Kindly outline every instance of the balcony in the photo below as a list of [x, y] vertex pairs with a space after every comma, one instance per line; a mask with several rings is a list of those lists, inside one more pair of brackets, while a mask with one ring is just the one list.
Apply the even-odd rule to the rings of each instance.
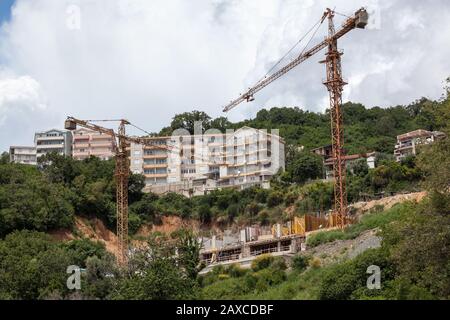
[[47, 149], [59, 149], [64, 148], [64, 144], [60, 143], [62, 144], [55, 144], [41, 145], [37, 145], [36, 149], [38, 150]]
[[144, 172], [144, 176], [147, 178], [167, 178], [168, 176], [167, 172], [166, 174], [145, 174]]
[[89, 143], [74, 143], [73, 146], [75, 148], [89, 148]]
[[144, 154], [143, 158], [146, 159], [164, 159], [168, 157], [169, 156], [165, 153], [161, 153], [163, 154], [151, 154], [153, 155], [148, 154]]
[[143, 168], [146, 169], [152, 169], [163, 168], [167, 168], [168, 166], [168, 164], [145, 164], [144, 162]]
[[103, 147], [110, 148], [112, 147], [112, 143], [107, 141], [103, 142], [91, 142], [90, 146], [93, 148], [99, 147]]
[[74, 136], [73, 139], [74, 143], [89, 143], [89, 139], [90, 140], [88, 136]]

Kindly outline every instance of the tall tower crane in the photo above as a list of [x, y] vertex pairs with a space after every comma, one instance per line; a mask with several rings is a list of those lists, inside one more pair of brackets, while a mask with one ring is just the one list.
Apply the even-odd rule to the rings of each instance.
[[328, 37], [323, 41], [305, 52], [306, 49], [292, 61], [271, 75], [266, 77], [237, 98], [224, 107], [223, 111], [228, 112], [240, 104], [245, 101], [249, 102], [254, 100], [254, 94], [258, 92], [323, 49], [328, 48], [326, 55], [326, 59], [321, 62], [326, 64], [327, 78], [324, 83], [329, 92], [330, 98], [331, 129], [334, 166], [334, 187], [335, 203], [334, 212], [336, 216], [336, 225], [342, 228], [347, 224], [347, 199], [345, 179], [345, 156], [343, 147], [344, 145], [344, 130], [342, 108], [342, 94], [343, 88], [346, 84], [342, 78], [341, 60], [342, 52], [339, 52], [337, 43], [339, 39], [355, 28], [363, 29], [367, 26], [369, 16], [365, 8], [360, 8], [353, 16], [348, 18], [337, 32], [334, 26], [334, 19], [336, 12], [330, 9], [326, 10], [320, 21], [320, 26], [328, 17]]
[[120, 124], [117, 133], [111, 129], [102, 127], [93, 123], [93, 120], [80, 120], [69, 116], [65, 122], [65, 128], [68, 130], [77, 130], [77, 125], [94, 131], [109, 135], [113, 138], [113, 151], [115, 155], [116, 162], [115, 167], [116, 189], [116, 202], [117, 224], [118, 249], [117, 260], [120, 265], [125, 266], [128, 261], [128, 185], [130, 166], [128, 156], [127, 148], [130, 143], [134, 143], [157, 149], [163, 149], [172, 150], [167, 146], [153, 144], [150, 140], [138, 137], [130, 137], [126, 135], [126, 125], [133, 125], [128, 121], [123, 119], [117, 120], [99, 120], [103, 122], [119, 122]]

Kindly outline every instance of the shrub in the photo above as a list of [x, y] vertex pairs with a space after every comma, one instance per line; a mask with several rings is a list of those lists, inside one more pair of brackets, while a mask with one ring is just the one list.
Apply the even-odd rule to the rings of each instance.
[[270, 207], [274, 207], [282, 203], [283, 201], [283, 194], [280, 192], [276, 191], [270, 193], [267, 199], [267, 205]]
[[284, 201], [286, 206], [290, 206], [294, 204], [297, 200], [298, 199], [298, 195], [296, 193], [292, 192], [289, 192], [285, 197]]
[[282, 270], [275, 270], [271, 268], [269, 269], [265, 269], [261, 270], [255, 274], [257, 279], [256, 286], [256, 290], [257, 292], [261, 292], [265, 291], [269, 288], [271, 287], [279, 284], [286, 280], [286, 275], [284, 271]]
[[246, 213], [247, 213], [252, 217], [257, 216], [260, 210], [259, 204], [255, 202], [250, 202], [245, 208]]
[[238, 204], [232, 204], [228, 207], [227, 212], [227, 213], [229, 221], [231, 221], [236, 217], [240, 214], [239, 213], [240, 209]]
[[341, 240], [345, 238], [345, 235], [343, 231], [339, 230], [335, 230], [331, 231], [325, 231], [316, 233], [308, 237], [307, 241], [307, 245], [310, 247], [315, 247], [325, 243], [331, 242], [337, 240]]
[[211, 211], [210, 207], [206, 205], [202, 205], [198, 210], [198, 216], [199, 218], [202, 223], [209, 223], [211, 220]]
[[319, 259], [321, 258], [315, 257], [313, 258], [309, 261], [309, 266], [312, 268], [320, 268], [322, 264], [321, 260]]
[[272, 264], [271, 263], [271, 268], [275, 270], [281, 270], [283, 271], [287, 269], [287, 266], [285, 260], [281, 257], [275, 257], [275, 258]]
[[239, 264], [233, 264], [229, 266], [226, 271], [228, 275], [234, 278], [236, 278], [241, 277], [245, 275], [247, 271], [245, 269], [241, 268]]
[[325, 275], [320, 285], [319, 298], [326, 300], [341, 300], [353, 298], [364, 295], [362, 293], [379, 296], [380, 292], [367, 292], [366, 285], [368, 275], [367, 268], [372, 265], [376, 265], [382, 270], [381, 277], [381, 282], [384, 283], [394, 278], [394, 271], [391, 263], [388, 257], [388, 253], [384, 250], [380, 248], [366, 251], [353, 260], [331, 267]]
[[262, 255], [256, 258], [252, 261], [251, 266], [252, 270], [256, 272], [267, 268], [271, 266], [271, 265], [274, 261], [275, 260], [273, 256], [266, 254], [268, 255]]
[[311, 257], [304, 255], [297, 255], [293, 258], [292, 263], [292, 268], [296, 270], [301, 272], [305, 270], [308, 267], [309, 261], [311, 258]]

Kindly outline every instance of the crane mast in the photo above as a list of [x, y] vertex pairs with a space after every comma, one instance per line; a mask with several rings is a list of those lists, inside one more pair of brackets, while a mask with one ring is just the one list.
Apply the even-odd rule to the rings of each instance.
[[[128, 147], [130, 143], [140, 144], [153, 149], [164, 149], [173, 152], [179, 152], [182, 150], [174, 146], [156, 145], [150, 140], [144, 137], [131, 137], [126, 135], [126, 125], [131, 125], [131, 123], [124, 119], [116, 120], [99, 120], [102, 121], [111, 121], [120, 123], [117, 133], [113, 130], [92, 123], [92, 120], [81, 120], [69, 116], [65, 122], [65, 128], [68, 130], [76, 130], [77, 125], [98, 132], [109, 135], [113, 137], [113, 151], [115, 155], [115, 166], [116, 194], [116, 206], [117, 228], [118, 245], [117, 260], [120, 265], [126, 266], [128, 262], [128, 250], [129, 246], [128, 233], [128, 185], [130, 170], [130, 166], [128, 154]], [[195, 160], [198, 157], [194, 156]]]
[[347, 199], [345, 179], [346, 175], [345, 154], [343, 149], [344, 143], [344, 130], [342, 104], [342, 96], [343, 88], [346, 84], [342, 78], [341, 57], [342, 53], [338, 51], [337, 40], [335, 36], [335, 29], [333, 19], [334, 13], [328, 8], [328, 20], [329, 24], [328, 31], [329, 35], [328, 50], [326, 54], [326, 60], [321, 62], [326, 64], [327, 79], [324, 83], [329, 92], [330, 100], [331, 133], [332, 139], [333, 168], [334, 172], [334, 189], [336, 222], [337, 226], [342, 228], [346, 225], [347, 209]]
[[117, 225], [118, 249], [118, 263], [124, 266], [127, 262], [128, 242], [128, 186], [130, 166], [127, 151], [127, 141], [125, 137], [125, 125], [129, 123], [124, 120], [120, 122], [118, 133], [119, 133], [119, 141], [118, 152], [116, 156], [115, 176], [116, 180], [116, 203]]
[[346, 173], [344, 143], [344, 130], [342, 104], [342, 95], [343, 89], [346, 84], [342, 78], [341, 57], [342, 53], [338, 49], [338, 40], [352, 30], [356, 28], [364, 29], [368, 23], [368, 14], [364, 7], [355, 12], [354, 16], [348, 18], [340, 28], [336, 32], [334, 24], [335, 11], [330, 9], [326, 10], [321, 20], [321, 25], [328, 17], [328, 35], [326, 39], [312, 48], [302, 53], [291, 62], [250, 88], [244, 93], [224, 107], [223, 111], [228, 112], [244, 101], [254, 101], [253, 95], [261, 90], [323, 49], [328, 48], [326, 55], [326, 59], [321, 62], [326, 64], [327, 79], [324, 83], [329, 92], [330, 99], [331, 130], [333, 154], [334, 182], [334, 194], [335, 198], [334, 213], [336, 218], [335, 225], [342, 228], [347, 224], [347, 197], [345, 179]]
[[128, 186], [130, 167], [127, 148], [130, 142], [144, 145], [148, 147], [171, 150], [169, 147], [159, 145], [157, 146], [150, 141], [144, 138], [130, 137], [126, 135], [126, 125], [131, 124], [126, 120], [102, 120], [105, 121], [119, 121], [120, 123], [117, 134], [114, 130], [102, 127], [85, 120], [80, 120], [72, 117], [68, 117], [65, 123], [66, 130], [76, 130], [77, 125], [91, 130], [109, 135], [113, 137], [113, 151], [115, 155], [115, 168], [116, 190], [116, 204], [117, 226], [118, 247], [117, 260], [120, 265], [126, 266], [128, 261]]

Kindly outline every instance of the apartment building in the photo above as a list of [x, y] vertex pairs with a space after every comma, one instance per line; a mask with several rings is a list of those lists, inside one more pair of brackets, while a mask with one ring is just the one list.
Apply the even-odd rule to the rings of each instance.
[[256, 185], [268, 188], [271, 177], [281, 168], [285, 168], [284, 141], [276, 134], [270, 134], [264, 131], [248, 127], [244, 127], [236, 131], [224, 133], [216, 132], [199, 135], [175, 135], [168, 137], [153, 137], [149, 138], [157, 147], [146, 147], [136, 144], [131, 144], [130, 150], [131, 164], [131, 170], [136, 173], [142, 173], [146, 178], [147, 190], [157, 193], [174, 192], [192, 195], [203, 194], [215, 189], [232, 187], [241, 189]]
[[72, 136], [71, 132], [62, 130], [52, 129], [52, 130], [41, 132], [37, 132], [34, 139], [36, 150], [36, 155], [38, 159], [45, 154], [55, 152], [61, 155], [71, 156], [72, 152]]
[[72, 146], [72, 154], [73, 158], [77, 160], [82, 160], [94, 156], [104, 160], [112, 159], [114, 155], [113, 152], [114, 141], [112, 136], [91, 130], [82, 128], [84, 129], [73, 130], [72, 135], [73, 135]]
[[405, 158], [409, 156], [415, 156], [417, 153], [417, 147], [420, 145], [429, 144], [439, 139], [445, 138], [446, 136], [444, 133], [436, 131], [433, 132], [425, 130], [417, 130], [397, 136], [397, 143], [395, 146], [394, 156], [395, 156], [397, 162], [401, 161]]
[[37, 165], [36, 148], [33, 146], [11, 146], [9, 152], [10, 158], [10, 162], [15, 163], [34, 165]]

